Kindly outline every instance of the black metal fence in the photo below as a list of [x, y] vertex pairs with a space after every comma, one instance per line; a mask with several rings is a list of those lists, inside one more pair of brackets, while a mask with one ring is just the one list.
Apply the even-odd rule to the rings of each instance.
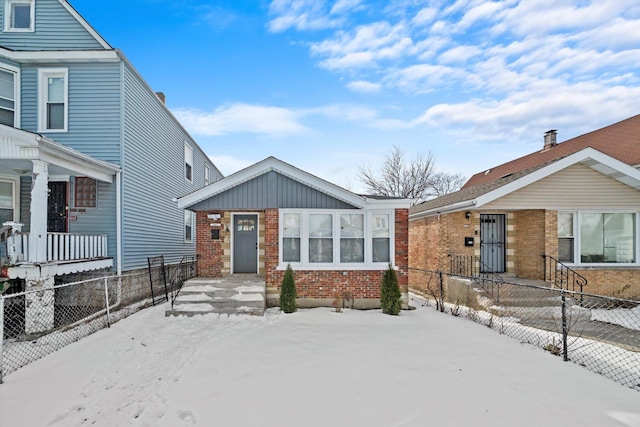
[[635, 390], [640, 391], [640, 301], [608, 297], [556, 288], [551, 285], [508, 282], [497, 278], [463, 276], [412, 268], [412, 287], [428, 298], [440, 312], [467, 318], [520, 341], [530, 343], [564, 359], [579, 364]]

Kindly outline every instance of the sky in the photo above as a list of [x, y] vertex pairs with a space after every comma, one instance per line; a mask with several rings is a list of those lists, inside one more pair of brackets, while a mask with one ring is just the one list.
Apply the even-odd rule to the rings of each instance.
[[135, 0], [69, 0], [72, 5], [114, 47], [123, 51], [154, 91], [165, 92], [167, 105], [225, 176], [271, 155], [354, 192], [363, 192], [358, 170], [361, 166], [378, 170], [395, 145], [401, 149], [407, 161], [421, 154], [433, 153], [438, 170], [468, 176], [542, 148], [544, 132], [555, 128], [560, 142], [640, 113], [640, 3], [636, 0], [500, 0], [386, 0]]
[[[528, 426], [640, 427], [639, 391], [624, 386], [548, 352], [461, 317], [441, 313], [415, 296], [410, 299], [415, 310], [401, 312], [399, 316], [383, 315], [380, 310], [343, 310], [340, 314], [329, 308], [308, 309], [285, 315], [277, 309], [268, 309], [264, 316], [232, 316], [208, 314], [191, 317], [165, 317], [166, 303], [141, 311], [6, 376], [0, 388], [0, 426], [106, 426], [279, 426], [422, 427], [428, 425], [494, 427]], [[503, 318], [512, 326], [518, 326], [517, 319]], [[27, 342], [13, 345], [43, 345]]]

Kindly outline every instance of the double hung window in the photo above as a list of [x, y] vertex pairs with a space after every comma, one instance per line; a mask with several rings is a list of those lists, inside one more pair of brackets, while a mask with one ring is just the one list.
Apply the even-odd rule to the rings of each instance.
[[13, 221], [15, 220], [15, 210], [16, 208], [15, 204], [16, 193], [15, 195], [16, 183], [11, 181], [0, 180], [0, 228], [4, 222]]
[[280, 213], [280, 261], [282, 266], [291, 263], [313, 269], [339, 268], [344, 269], [362, 269], [384, 267], [392, 260], [393, 242], [391, 238], [393, 234], [392, 224], [393, 211], [331, 210], [300, 210], [282, 209]]
[[185, 178], [187, 181], [192, 182], [193, 180], [193, 148], [189, 144], [185, 142], [184, 146]]
[[17, 91], [16, 87], [17, 77], [17, 73], [6, 69], [0, 69], [0, 123], [12, 127], [17, 126], [16, 119], [16, 97]]
[[68, 69], [40, 69], [39, 74], [39, 130], [45, 132], [62, 132], [67, 131], [68, 121]]

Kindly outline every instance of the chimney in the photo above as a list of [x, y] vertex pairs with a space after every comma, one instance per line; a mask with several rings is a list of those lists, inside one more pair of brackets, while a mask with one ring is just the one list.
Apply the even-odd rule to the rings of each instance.
[[556, 145], [557, 145], [556, 137], [557, 135], [557, 131], [555, 130], [548, 130], [544, 135], [544, 144], [543, 151], [549, 150], [550, 149]]
[[164, 93], [162, 92], [157, 92], [155, 93], [158, 99], [164, 104], [166, 104], [166, 97]]

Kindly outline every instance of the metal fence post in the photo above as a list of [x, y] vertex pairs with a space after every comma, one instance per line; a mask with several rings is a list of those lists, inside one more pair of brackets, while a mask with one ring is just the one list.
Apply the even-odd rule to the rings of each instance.
[[438, 271], [439, 276], [440, 294], [440, 311], [442, 312], [446, 311], [444, 309], [444, 292], [443, 279], [443, 275], [442, 271]]
[[110, 328], [110, 307], [108, 291], [108, 279], [109, 278], [105, 277], [104, 282], [105, 295], [106, 311], [106, 315], [107, 327]]
[[4, 331], [4, 297], [0, 295], [0, 384], [4, 383], [3, 382], [3, 351]]
[[565, 291], [563, 288], [561, 291], [561, 298], [562, 304], [561, 308], [562, 316], [562, 328], [563, 350], [563, 360], [568, 362], [568, 342], [567, 344], [568, 338], [568, 328], [566, 310], [566, 300]]

